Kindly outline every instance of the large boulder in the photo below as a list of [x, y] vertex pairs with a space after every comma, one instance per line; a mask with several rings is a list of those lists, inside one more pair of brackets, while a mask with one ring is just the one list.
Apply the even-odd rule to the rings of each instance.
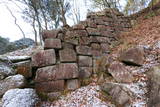
[[143, 49], [139, 48], [132, 48], [130, 49], [129, 49], [121, 53], [119, 58], [120, 60], [121, 61], [127, 64], [132, 65], [138, 65], [139, 66], [143, 64], [144, 62], [144, 53]]
[[3, 105], [3, 107], [35, 107], [37, 101], [39, 100], [38, 95], [37, 95], [35, 90], [33, 89], [29, 89], [29, 88], [27, 89], [12, 89], [6, 92], [3, 97], [2, 99]]
[[148, 89], [149, 89], [148, 92], [149, 93], [148, 96], [149, 100], [148, 98], [148, 107], [160, 107], [160, 89], [159, 91], [160, 87], [160, 65], [156, 66], [153, 67], [153, 69], [152, 67], [148, 73], [149, 84]]
[[108, 71], [113, 77], [117, 82], [128, 83], [133, 82], [134, 79], [132, 74], [131, 73], [126, 67], [126, 66], [119, 62], [112, 62], [109, 67], [108, 70]]
[[4, 63], [0, 62], [0, 80], [1, 80], [8, 76], [14, 75], [16, 72], [8, 65]]
[[131, 102], [132, 94], [129, 90], [122, 85], [121, 84], [111, 83], [105, 83], [101, 85], [101, 87], [102, 91], [106, 93], [106, 98], [107, 98], [117, 105], [117, 107], [128, 107]]
[[0, 92], [0, 96], [1, 96], [7, 91], [10, 89], [19, 88], [23, 88], [25, 85], [25, 80], [24, 76], [17, 74], [19, 75], [10, 76], [6, 78], [5, 79], [0, 81], [0, 90], [1, 88]]

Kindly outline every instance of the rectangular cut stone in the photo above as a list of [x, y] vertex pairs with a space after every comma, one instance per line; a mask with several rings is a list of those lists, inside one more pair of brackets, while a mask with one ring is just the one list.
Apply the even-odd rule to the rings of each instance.
[[57, 65], [53, 65], [55, 66], [51, 66], [40, 68], [36, 71], [36, 75], [35, 80], [37, 82], [43, 82], [56, 80], [61, 79], [63, 79], [63, 75], [59, 75], [61, 74], [59, 71], [59, 69]]
[[64, 63], [63, 65], [63, 63], [58, 65], [52, 66], [51, 66], [40, 68], [37, 70], [35, 80], [37, 82], [43, 82], [57, 80], [67, 79], [78, 78], [78, 67], [76, 63]]
[[79, 61], [78, 62], [80, 67], [92, 67], [92, 57], [86, 56], [79, 56]]
[[74, 35], [76, 35], [78, 37], [84, 36], [88, 36], [88, 34], [86, 30], [76, 30], [74, 31]]
[[70, 80], [67, 80], [67, 90], [74, 90], [79, 88], [80, 87], [80, 83], [78, 79], [74, 79]]
[[95, 43], [109, 43], [109, 38], [108, 37], [104, 37], [92, 36], [91, 39], [92, 37], [92, 42]]
[[60, 76], [61, 74], [64, 78], [62, 79], [69, 79], [78, 78], [79, 77], [79, 73], [77, 64], [75, 63], [63, 63], [59, 64], [59, 72], [61, 72]]
[[35, 67], [41, 67], [55, 64], [56, 63], [56, 59], [55, 50], [54, 49], [50, 49], [48, 50], [42, 50], [38, 52], [35, 53], [32, 57], [32, 66]]
[[113, 31], [101, 31], [101, 36], [108, 37], [113, 37], [115, 35], [111, 32]]
[[65, 48], [67, 49], [60, 50], [59, 53], [60, 58], [60, 62], [76, 62], [77, 58], [77, 56], [74, 50], [73, 49]]
[[63, 91], [65, 87], [64, 86], [64, 80], [58, 80], [56, 81], [52, 81], [44, 82], [36, 83], [35, 86], [37, 92], [52, 92]]
[[91, 55], [91, 48], [87, 46], [77, 46], [76, 49], [77, 53], [81, 55]]
[[60, 31], [59, 29], [55, 30], [45, 30], [42, 32], [42, 36], [43, 40], [47, 39], [48, 38], [56, 38], [58, 34]]
[[74, 49], [74, 45], [71, 44], [66, 42], [62, 42], [62, 45], [63, 49]]
[[55, 39], [49, 38], [51, 39], [45, 39], [44, 46], [45, 49], [58, 49], [62, 48], [61, 41], [60, 39]]
[[92, 74], [92, 67], [79, 67], [79, 78], [81, 79], [85, 78], [89, 78]]
[[89, 45], [91, 42], [91, 38], [89, 37], [80, 37], [79, 40], [79, 44], [82, 45]]
[[89, 35], [94, 36], [100, 36], [101, 34], [98, 29], [94, 28], [87, 28], [87, 31]]
[[73, 28], [75, 30], [85, 30], [85, 25], [81, 24], [76, 24], [78, 25], [74, 25]]

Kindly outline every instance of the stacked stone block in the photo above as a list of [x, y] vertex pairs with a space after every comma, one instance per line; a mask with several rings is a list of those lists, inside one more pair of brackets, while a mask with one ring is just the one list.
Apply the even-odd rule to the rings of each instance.
[[117, 41], [117, 32], [120, 32], [130, 28], [130, 23], [128, 19], [120, 13], [114, 10], [111, 10], [115, 12], [112, 12], [107, 10], [103, 10], [105, 11], [95, 13], [91, 13], [87, 15], [87, 17], [86, 21], [82, 21], [78, 24], [68, 28], [57, 29], [57, 30], [44, 31], [42, 37], [43, 35], [44, 45], [44, 50], [42, 50], [36, 53], [32, 56], [32, 65], [37, 68], [35, 82], [36, 80], [36, 88], [38, 91], [45, 92], [49, 93], [52, 92], [62, 91], [66, 89], [69, 90], [73, 90], [77, 88], [79, 88], [80, 84], [79, 80], [91, 77], [93, 73], [94, 66], [96, 58], [100, 57], [109, 53], [110, 51], [110, 44], [111, 46], [113, 41]]

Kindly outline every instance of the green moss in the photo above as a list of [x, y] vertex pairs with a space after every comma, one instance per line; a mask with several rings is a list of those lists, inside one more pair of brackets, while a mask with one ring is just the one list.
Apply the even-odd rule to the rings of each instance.
[[156, 13], [152, 11], [153, 12], [149, 12], [145, 17], [144, 15], [144, 19], [148, 19], [152, 17], [156, 16]]

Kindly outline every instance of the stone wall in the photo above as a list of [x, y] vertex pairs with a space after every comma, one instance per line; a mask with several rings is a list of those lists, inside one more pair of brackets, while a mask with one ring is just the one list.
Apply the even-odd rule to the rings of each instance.
[[57, 92], [65, 90], [73, 90], [80, 87], [80, 80], [84, 79], [89, 78], [94, 74], [96, 65], [95, 64], [95, 60], [103, 55], [107, 55], [110, 51], [111, 46], [118, 41], [118, 36], [119, 32], [126, 31], [131, 27], [129, 19], [119, 12], [115, 10], [104, 10], [104, 11], [93, 13], [89, 13], [86, 20], [82, 21], [78, 24], [71, 27], [67, 26], [60, 29], [52, 30], [43, 32], [44, 49], [36, 53], [32, 56], [32, 63], [33, 67], [37, 68], [35, 80], [36, 82], [36, 87], [37, 91], [42, 92], [48, 93]]

